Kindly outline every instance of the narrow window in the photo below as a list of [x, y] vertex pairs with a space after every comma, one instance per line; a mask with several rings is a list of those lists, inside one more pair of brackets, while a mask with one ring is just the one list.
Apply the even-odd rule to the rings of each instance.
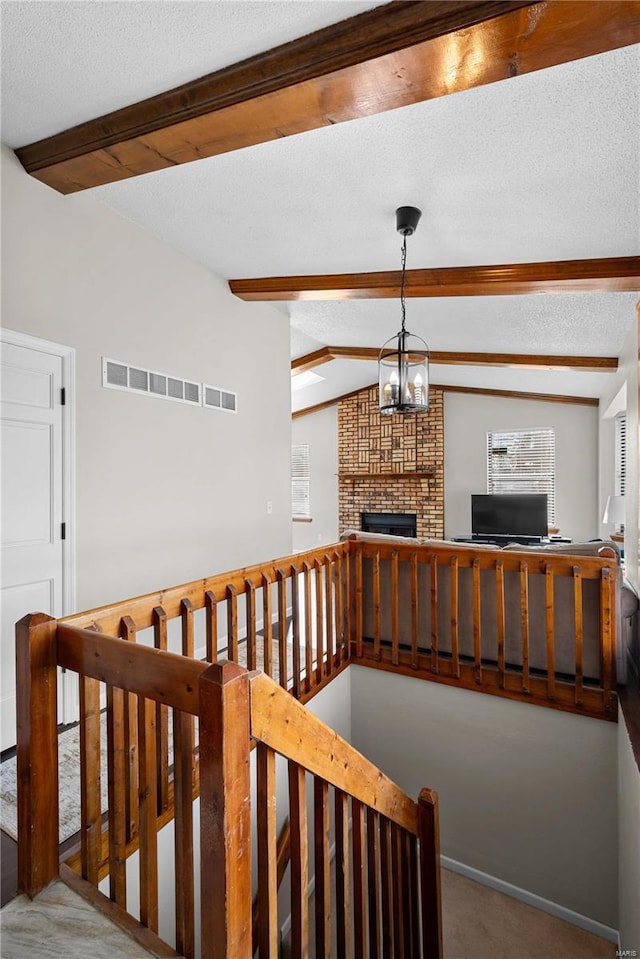
[[310, 481], [309, 458], [309, 444], [304, 444], [292, 445], [291, 460], [292, 498], [292, 513], [294, 519], [306, 519], [311, 517], [310, 506]]

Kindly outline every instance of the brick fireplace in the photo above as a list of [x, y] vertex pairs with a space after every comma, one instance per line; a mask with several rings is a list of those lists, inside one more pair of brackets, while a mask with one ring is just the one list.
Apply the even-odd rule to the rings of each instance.
[[416, 535], [421, 538], [442, 538], [444, 531], [444, 464], [443, 393], [436, 388], [430, 388], [430, 408], [427, 414], [381, 416], [378, 410], [378, 387], [371, 387], [341, 401], [338, 406], [339, 524], [341, 531], [346, 528], [361, 528], [361, 513], [416, 513]]

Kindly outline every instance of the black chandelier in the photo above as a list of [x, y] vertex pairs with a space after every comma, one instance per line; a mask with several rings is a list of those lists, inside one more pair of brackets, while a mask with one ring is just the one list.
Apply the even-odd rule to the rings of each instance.
[[421, 412], [428, 410], [429, 362], [429, 351], [425, 340], [405, 330], [406, 308], [405, 297], [406, 275], [406, 255], [407, 237], [415, 233], [422, 211], [413, 207], [401, 207], [396, 210], [396, 229], [403, 237], [401, 264], [402, 268], [400, 300], [402, 321], [401, 330], [384, 344], [379, 355], [379, 411], [384, 414]]

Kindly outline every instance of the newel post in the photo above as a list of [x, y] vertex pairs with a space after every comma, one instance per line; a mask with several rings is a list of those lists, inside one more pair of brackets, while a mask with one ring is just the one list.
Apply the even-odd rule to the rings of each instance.
[[57, 698], [57, 679], [56, 646], [57, 621], [46, 614], [38, 613], [25, 616], [16, 624], [16, 689], [17, 757], [18, 869], [18, 889], [32, 898], [59, 875], [59, 862]]
[[201, 959], [251, 959], [252, 951], [251, 820], [250, 795], [250, 697], [248, 672], [242, 667], [227, 661], [222, 661], [209, 667], [201, 676], [199, 682], [200, 717], [199, 738], [200, 773], [201, 887]]
[[426, 959], [442, 959], [443, 953], [440, 872], [440, 849], [438, 795], [434, 790], [422, 789], [418, 801], [418, 832], [420, 844], [420, 885], [422, 920], [422, 932], [423, 954]]

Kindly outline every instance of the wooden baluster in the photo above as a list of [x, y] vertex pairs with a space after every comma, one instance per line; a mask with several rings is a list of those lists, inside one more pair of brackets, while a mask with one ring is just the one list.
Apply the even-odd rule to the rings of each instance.
[[392, 886], [393, 916], [393, 931], [394, 959], [405, 959], [404, 940], [404, 905], [402, 897], [402, 864], [400, 828], [392, 821], [391, 826], [391, 864]]
[[253, 671], [257, 668], [256, 633], [256, 607], [255, 584], [248, 578], [245, 583], [246, 615], [246, 629], [247, 633], [246, 648], [246, 666], [249, 671]]
[[217, 600], [214, 593], [209, 589], [205, 593], [206, 646], [206, 658], [209, 663], [215, 663], [218, 658], [217, 652], [218, 642], [217, 607]]
[[[276, 887], [279, 889], [289, 865], [290, 859], [290, 820], [287, 818], [282, 828], [276, 844], [276, 868], [277, 878]], [[252, 928], [252, 935], [253, 949], [254, 955], [258, 948], [260, 920], [259, 893], [255, 895], [253, 905]], [[258, 850], [259, 848], [260, 836], [259, 834], [258, 839]]]
[[430, 558], [430, 586], [431, 608], [431, 670], [434, 674], [438, 674], [439, 670], [438, 641], [438, 587], [437, 564], [437, 556], [433, 554]]
[[[160, 812], [167, 810], [169, 805], [169, 775], [168, 752], [168, 707], [158, 703], [156, 707], [156, 735], [158, 808]], [[158, 606], [153, 609], [152, 615], [154, 634], [154, 648], [167, 651], [167, 616], [163, 607]]]
[[365, 855], [366, 843], [364, 809], [362, 802], [352, 797], [352, 834], [353, 856], [353, 908], [354, 930], [354, 959], [364, 959], [367, 945], [366, 938], [366, 897], [365, 893], [366, 875], [366, 868]]
[[304, 687], [307, 693], [312, 687], [313, 663], [313, 629], [312, 610], [311, 569], [309, 563], [305, 561], [303, 565], [305, 614], [304, 618], [305, 626], [305, 671], [306, 675]]
[[258, 869], [258, 892], [257, 896], [258, 916], [257, 944], [260, 959], [277, 959], [279, 930], [278, 919], [278, 895], [276, 811], [276, 756], [274, 751], [262, 743], [257, 743], [257, 835]]
[[390, 821], [385, 817], [380, 817], [380, 862], [381, 884], [382, 950], [382, 959], [392, 956], [393, 952], [393, 911], [392, 907], [393, 897], [393, 887], [391, 867], [390, 834]]
[[300, 618], [301, 614], [299, 598], [299, 585], [298, 576], [299, 570], [295, 565], [291, 565], [291, 590], [292, 612], [292, 659], [293, 681], [292, 692], [295, 698], [299, 700], [301, 693], [301, 667], [300, 644]]
[[228, 659], [236, 663], [238, 662], [239, 655], [238, 644], [238, 627], [237, 604], [237, 591], [233, 585], [226, 586], [227, 614], [227, 649]]
[[193, 959], [195, 952], [194, 842], [193, 825], [193, 773], [194, 751], [194, 724], [192, 716], [179, 710], [173, 710], [174, 766], [174, 803], [175, 813], [174, 836], [175, 862], [175, 889], [180, 892], [175, 896], [176, 950], [187, 959]]
[[404, 949], [406, 957], [413, 957], [413, 923], [411, 879], [411, 862], [410, 835], [404, 828], [400, 832], [400, 846], [402, 881], [401, 893], [403, 904], [403, 941]]
[[355, 624], [355, 635], [356, 655], [361, 659], [363, 652], [363, 558], [361, 549], [357, 549], [355, 557], [355, 581], [354, 585], [355, 595], [355, 604], [354, 608]]
[[437, 793], [428, 789], [422, 789], [418, 802], [418, 829], [420, 845], [420, 859], [419, 863], [422, 925], [422, 938], [423, 956], [435, 959], [443, 959], [440, 871], [440, 849], [438, 799]]
[[345, 607], [343, 599], [343, 555], [337, 552], [334, 565], [335, 587], [335, 624], [336, 646], [336, 666], [346, 658], [347, 652], [345, 641], [345, 636], [348, 636], [348, 631], [344, 619], [344, 611]]
[[555, 633], [554, 610], [554, 576], [553, 569], [549, 564], [545, 564], [545, 596], [546, 624], [546, 648], [547, 670], [547, 693], [548, 697], [551, 701], [555, 700]]
[[453, 676], [458, 679], [460, 678], [459, 644], [459, 560], [457, 556], [453, 556], [451, 560], [451, 640], [452, 664]]
[[409, 901], [411, 920], [411, 941], [410, 956], [418, 958], [421, 954], [420, 911], [418, 869], [418, 843], [415, 836], [407, 834], [409, 853]]
[[295, 762], [289, 761], [288, 767], [289, 779], [289, 796], [291, 835], [290, 839], [291, 855], [291, 928], [292, 955], [296, 957], [307, 956], [309, 944], [308, 899], [308, 834], [306, 812], [306, 791], [305, 770]]
[[191, 600], [187, 598], [183, 598], [180, 603], [182, 635], [182, 655], [186, 656], [190, 658], [194, 658], [195, 649], [194, 636], [194, 608]]
[[574, 701], [576, 706], [582, 706], [583, 684], [583, 610], [582, 587], [582, 579], [581, 568], [573, 565], [574, 603], [575, 629], [575, 638], [576, 642], [575, 651], [575, 680]]
[[273, 640], [272, 609], [271, 578], [266, 574], [262, 574], [262, 581], [263, 607], [263, 631], [264, 641], [263, 645], [264, 665], [264, 671], [267, 675], [272, 676], [273, 670]]
[[418, 599], [419, 595], [418, 574], [418, 558], [417, 553], [412, 552], [410, 556], [410, 579], [411, 601], [411, 665], [413, 669], [417, 669], [419, 664], [418, 647], [419, 647], [418, 636]]
[[158, 863], [157, 840], [157, 807], [155, 702], [138, 696], [138, 752], [139, 768], [138, 775], [139, 791], [138, 795], [140, 910], [140, 922], [154, 932], [158, 932]]
[[481, 614], [480, 567], [478, 559], [473, 559], [472, 564], [473, 586], [473, 626], [474, 648], [474, 673], [475, 683], [482, 684], [481, 639]]
[[355, 649], [356, 625], [355, 586], [355, 575], [354, 571], [357, 548], [357, 544], [349, 542], [349, 551], [345, 558], [344, 569], [343, 611], [344, 615], [343, 648], [342, 661], [349, 659]]
[[126, 800], [127, 788], [127, 763], [125, 725], [125, 704], [126, 694], [122, 689], [107, 685], [107, 732], [109, 864], [110, 899], [122, 908], [126, 910], [126, 858], [127, 804]]
[[336, 844], [335, 864], [336, 876], [336, 915], [337, 947], [338, 959], [351, 959], [351, 917], [352, 913], [351, 898], [349, 838], [349, 815], [348, 796], [340, 790], [335, 789], [335, 822]]
[[496, 606], [497, 628], [498, 654], [498, 672], [499, 688], [504, 690], [505, 686], [505, 607], [504, 584], [504, 568], [502, 560], [496, 560]]
[[[137, 752], [138, 748], [137, 737], [138, 732], [137, 711], [137, 698], [134, 693], [125, 694], [124, 709], [125, 745], [127, 759], [126, 770], [126, 789], [125, 794], [127, 833], [127, 843], [137, 834], [138, 824], [138, 761]], [[124, 616], [121, 620], [122, 638], [130, 642], [136, 642], [136, 626], [131, 616]]]
[[378, 959], [379, 953], [379, 929], [380, 917], [379, 910], [380, 886], [379, 815], [372, 809], [367, 806], [366, 815], [368, 900], [369, 956], [373, 959]]
[[[195, 751], [194, 718], [188, 714], [174, 712], [174, 788], [175, 822], [174, 832], [176, 875], [176, 888], [181, 890], [180, 897], [176, 897], [176, 935], [182, 938], [184, 956], [190, 950], [193, 955], [195, 949], [194, 918], [195, 905], [193, 871], [194, 867], [193, 846], [193, 790], [195, 771]], [[192, 602], [187, 598], [183, 598], [180, 603], [182, 626], [182, 656], [194, 658], [194, 610]]]
[[530, 691], [529, 676], [529, 603], [528, 576], [528, 565], [522, 561], [520, 564], [520, 597], [522, 648], [522, 691], [527, 693]]
[[372, 561], [373, 569], [373, 612], [374, 634], [374, 658], [379, 661], [381, 658], [381, 627], [380, 623], [381, 619], [380, 582], [380, 553], [377, 549]]
[[398, 665], [399, 661], [399, 569], [398, 552], [393, 550], [391, 560], [391, 627], [392, 649], [392, 661], [393, 665]]
[[322, 681], [324, 669], [324, 622], [323, 599], [323, 566], [317, 558], [314, 564], [315, 580], [316, 627], [316, 664], [315, 681], [319, 685]]
[[59, 868], [57, 693], [56, 640], [57, 621], [44, 613], [26, 615], [16, 624], [16, 657], [17, 781], [19, 785], [17, 814], [18, 822], [18, 890], [33, 897], [58, 876]]
[[315, 867], [315, 959], [331, 959], [331, 898], [330, 894], [331, 878], [331, 866], [329, 840], [329, 784], [319, 777], [314, 777], [314, 833]]
[[287, 608], [286, 585], [286, 577], [285, 573], [282, 569], [278, 569], [276, 573], [278, 596], [278, 656], [279, 662], [278, 666], [279, 682], [283, 689], [287, 689], [288, 685], [288, 660], [287, 639], [288, 631]]
[[325, 614], [326, 636], [326, 654], [325, 675], [329, 675], [333, 672], [334, 664], [334, 648], [335, 650], [334, 637], [333, 604], [333, 571], [331, 557], [327, 554], [324, 555], [325, 575]]
[[249, 680], [247, 671], [233, 662], [222, 662], [211, 666], [201, 675], [199, 682], [200, 720], [200, 776], [201, 888], [204, 892], [201, 902], [201, 953], [203, 957], [224, 956], [236, 959], [252, 959], [251, 825], [250, 730]]
[[[97, 887], [99, 880], [99, 868], [102, 856], [101, 787], [101, 732], [100, 709], [100, 681], [79, 675], [79, 703], [81, 827], [81, 851], [82, 877]], [[98, 625], [90, 628], [100, 632]]]
[[612, 572], [607, 566], [601, 569], [600, 590], [600, 633], [602, 638], [601, 643], [601, 671], [605, 713], [609, 713], [616, 708], [616, 699], [613, 690], [615, 635], [615, 587], [617, 572]]

